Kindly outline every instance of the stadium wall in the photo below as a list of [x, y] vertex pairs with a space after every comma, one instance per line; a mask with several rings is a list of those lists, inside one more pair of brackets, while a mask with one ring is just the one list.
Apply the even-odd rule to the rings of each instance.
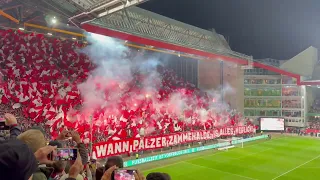
[[[229, 143], [223, 142], [225, 143], [221, 143], [204, 146], [194, 148], [190, 148], [183, 150], [156, 155], [143, 158], [134, 160], [129, 160], [124, 162], [124, 167], [129, 167], [150, 162], [167, 159], [180, 156], [203, 151], [212, 149], [216, 149], [220, 147], [227, 146], [225, 145]], [[260, 135], [262, 136], [258, 136], [250, 138], [239, 140], [234, 140], [233, 139], [232, 144], [238, 144], [259, 140], [268, 138], [268, 135]]]

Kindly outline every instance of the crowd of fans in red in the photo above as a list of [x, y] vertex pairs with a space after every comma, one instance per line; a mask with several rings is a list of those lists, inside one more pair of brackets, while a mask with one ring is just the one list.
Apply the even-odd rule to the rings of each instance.
[[[56, 137], [61, 129], [75, 129], [80, 133], [83, 140], [89, 143], [90, 131], [90, 126], [88, 114], [82, 113], [83, 99], [77, 85], [85, 81], [95, 66], [86, 55], [74, 51], [85, 46], [82, 42], [59, 39], [40, 34], [9, 30], [0, 30], [0, 64], [1, 68], [0, 105], [1, 113], [8, 112], [16, 115], [24, 128], [27, 129], [36, 124], [45, 128], [52, 138]], [[196, 88], [191, 83], [186, 83], [171, 71], [160, 66], [157, 70], [162, 77], [158, 92], [145, 92], [140, 88], [144, 75], [135, 72], [132, 82], [126, 85], [127, 93], [123, 94], [120, 101], [112, 103], [117, 112], [109, 112], [107, 108], [103, 107], [96, 108], [92, 113], [93, 125], [93, 141], [105, 141], [110, 138], [114, 139], [171, 133], [180, 131], [191, 130], [211, 129], [217, 126], [236, 125], [240, 123], [241, 115], [232, 110], [220, 112], [208, 111], [209, 102], [213, 102], [210, 96]], [[166, 102], [173, 94], [177, 94], [181, 97], [192, 97], [192, 103], [187, 101], [188, 106], [179, 114], [170, 112], [170, 107], [158, 102]], [[106, 97], [112, 91], [123, 88], [119, 82], [111, 82], [111, 88], [105, 92]], [[201, 109], [206, 109], [206, 119], [201, 118], [199, 113]], [[138, 95], [144, 95], [143, 99], [138, 99], [139, 103], [132, 103]], [[97, 81], [96, 85], [98, 89], [102, 82]], [[156, 102], [162, 105], [159, 107], [155, 107]]]
[[[308, 129], [319, 130], [320, 130], [320, 118], [317, 116], [310, 116], [309, 118], [308, 125]], [[309, 113], [320, 113], [320, 99], [318, 98], [316, 98], [313, 103], [311, 107], [310, 108]]]

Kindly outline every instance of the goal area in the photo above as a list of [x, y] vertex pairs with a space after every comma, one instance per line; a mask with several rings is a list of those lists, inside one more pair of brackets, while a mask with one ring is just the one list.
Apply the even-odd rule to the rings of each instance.
[[243, 148], [244, 146], [243, 142], [243, 138], [241, 137], [231, 137], [233, 138], [222, 139], [218, 139], [218, 143], [221, 144], [218, 149], [219, 150], [229, 151], [227, 150], [230, 149], [237, 147]]

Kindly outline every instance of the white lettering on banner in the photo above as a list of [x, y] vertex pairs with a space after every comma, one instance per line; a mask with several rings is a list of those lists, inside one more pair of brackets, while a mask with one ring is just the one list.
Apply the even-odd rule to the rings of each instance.
[[214, 130], [214, 138], [221, 137], [219, 135], [219, 131], [218, 130]]
[[220, 136], [223, 135], [225, 135], [224, 130], [226, 129], [220, 129]]
[[155, 147], [158, 148], [162, 147], [161, 146], [161, 137], [157, 137], [155, 141], [156, 141]]
[[169, 137], [169, 141], [168, 145], [171, 146], [173, 145], [173, 135], [170, 135]]
[[121, 153], [129, 152], [129, 141], [125, 141], [124, 143], [123, 141], [123, 152]]
[[240, 126], [238, 127], [232, 127], [218, 128], [213, 130], [209, 130], [188, 132], [179, 133], [167, 135], [152, 137], [139, 138], [125, 139], [127, 140], [114, 141], [102, 142], [93, 146], [93, 156], [99, 158], [103, 158], [107, 156], [115, 155], [120, 154], [131, 152], [135, 152], [139, 150], [156, 149], [175, 145], [204, 140], [208, 140], [220, 137], [221, 136], [228, 136], [244, 134], [248, 133], [255, 132], [255, 126]]
[[182, 133], [183, 138], [183, 142], [187, 142], [188, 140], [188, 134], [186, 133]]
[[152, 141], [153, 138], [144, 138], [144, 148], [147, 149], [152, 149], [150, 148]]
[[183, 138], [182, 134], [178, 134], [177, 137], [178, 135], [178, 144], [186, 142], [182, 140], [184, 139]]
[[108, 148], [107, 155], [109, 155], [114, 154], [113, 145], [114, 144], [110, 143], [108, 144]]
[[131, 150], [136, 151], [139, 145], [139, 140], [134, 140], [133, 143], [133, 149]]
[[119, 154], [122, 153], [122, 146], [123, 142], [116, 142], [115, 145], [115, 154]]
[[145, 146], [147, 149], [152, 148], [150, 149], [155, 148], [155, 139], [154, 138], [150, 138], [148, 142], [147, 140], [149, 139], [147, 137], [146, 140], [145, 144], [147, 144]]
[[191, 140], [194, 141], [196, 140], [196, 133], [192, 132], [192, 136]]
[[166, 142], [167, 142], [165, 137], [162, 137], [162, 147], [167, 147]]
[[104, 145], [96, 146], [96, 154], [98, 157], [102, 157], [106, 156], [106, 154], [107, 144]]
[[188, 140], [189, 142], [192, 141], [192, 133], [190, 132], [188, 132]]
[[139, 148], [138, 150], [142, 150], [146, 148], [145, 147], [144, 139], [140, 139]]
[[174, 143], [175, 146], [178, 142], [177, 139], [177, 135], [172, 136], [174, 137], [173, 143]]
[[237, 126], [234, 131], [234, 134], [238, 134], [239, 130], [239, 128]]
[[160, 144], [161, 140], [161, 137], [157, 137], [157, 139], [152, 139], [155, 140], [151, 142], [153, 143], [151, 148], [160, 148], [161, 146], [161, 142]]

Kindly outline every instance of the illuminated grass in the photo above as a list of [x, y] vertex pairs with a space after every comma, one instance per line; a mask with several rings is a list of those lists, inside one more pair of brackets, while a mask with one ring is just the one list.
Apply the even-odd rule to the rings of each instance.
[[146, 175], [151, 172], [165, 172], [171, 175], [172, 179], [177, 180], [211, 180], [215, 179], [224, 180], [271, 180], [275, 179], [280, 180], [300, 180], [298, 179], [308, 180], [319, 179], [320, 175], [320, 139], [311, 138], [286, 136], [270, 140], [265, 140], [253, 143], [245, 144], [244, 148], [237, 148], [227, 151], [207, 151], [203, 153], [198, 153], [152, 163], [143, 165], [144, 167], [140, 166]]

